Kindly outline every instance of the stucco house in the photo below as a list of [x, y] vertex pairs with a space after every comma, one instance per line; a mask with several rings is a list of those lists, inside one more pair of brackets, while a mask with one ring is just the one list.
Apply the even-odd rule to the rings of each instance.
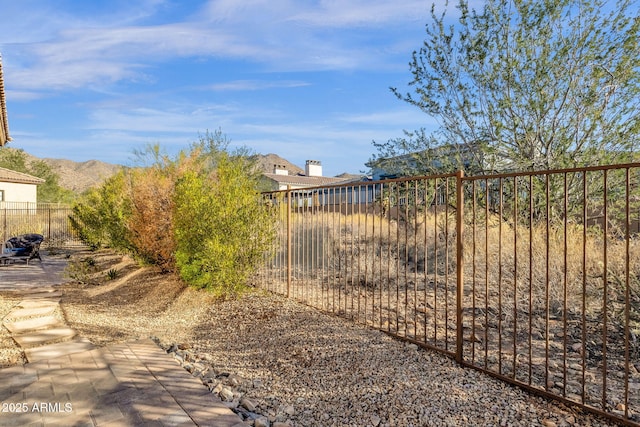
[[273, 165], [273, 173], [263, 173], [263, 179], [269, 191], [292, 190], [293, 205], [299, 207], [318, 207], [345, 204], [349, 205], [371, 203], [375, 195], [369, 183], [370, 179], [366, 176], [345, 174], [337, 177], [323, 177], [321, 161], [307, 159], [304, 173], [292, 173], [283, 165]]
[[12, 141], [9, 135], [8, 119], [7, 116], [6, 101], [4, 89], [3, 73], [2, 68], [2, 59], [0, 54], [0, 147], [4, 146], [8, 141]]
[[37, 203], [37, 186], [45, 182], [45, 180], [37, 177], [3, 168], [0, 167], [0, 207], [20, 207], [29, 206]]
[[263, 181], [268, 191], [274, 191], [292, 189], [299, 189], [331, 185], [337, 184], [345, 181], [345, 178], [333, 177], [327, 177], [323, 176], [321, 162], [316, 160], [307, 160], [304, 174], [293, 174], [283, 165], [273, 165], [273, 173], [263, 173]]

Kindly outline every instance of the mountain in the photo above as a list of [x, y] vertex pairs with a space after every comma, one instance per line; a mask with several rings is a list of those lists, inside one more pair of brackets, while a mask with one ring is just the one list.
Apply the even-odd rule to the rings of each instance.
[[[123, 166], [94, 160], [79, 162], [64, 159], [48, 158], [39, 158], [30, 154], [25, 152], [27, 162], [42, 161], [49, 165], [54, 172], [59, 176], [59, 185], [64, 188], [80, 193], [92, 187], [100, 184], [120, 170]], [[259, 171], [263, 173], [273, 173], [275, 165], [283, 166], [288, 170], [290, 175], [295, 175], [304, 174], [304, 170], [280, 156], [276, 154], [270, 153], [268, 154], [257, 154], [253, 156]], [[2, 147], [6, 150], [12, 150], [13, 148]], [[346, 177], [352, 174], [341, 174]]]
[[[26, 162], [42, 161], [48, 165], [55, 174], [59, 175], [59, 185], [64, 188], [80, 193], [92, 187], [100, 184], [120, 170], [123, 166], [103, 162], [96, 160], [92, 160], [81, 162], [76, 162], [64, 159], [46, 158], [39, 158], [24, 151], [26, 158]], [[3, 150], [12, 150], [13, 148], [3, 147]]]
[[61, 159], [43, 158], [42, 160], [49, 165], [52, 169], [60, 178], [59, 183], [61, 187], [66, 188], [79, 193], [84, 191], [91, 187], [99, 185], [120, 170], [123, 166], [103, 162], [96, 160], [92, 160], [81, 162], [76, 162], [69, 160]]
[[289, 171], [289, 175], [293, 175], [304, 174], [305, 170], [297, 166], [285, 159], [273, 153], [265, 154], [257, 154], [251, 157], [256, 161], [258, 170], [263, 173], [274, 173], [274, 165], [278, 165], [282, 166]]

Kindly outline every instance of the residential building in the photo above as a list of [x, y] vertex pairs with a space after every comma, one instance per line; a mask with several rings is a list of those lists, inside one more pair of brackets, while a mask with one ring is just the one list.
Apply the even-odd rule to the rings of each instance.
[[482, 153], [476, 146], [457, 144], [447, 144], [421, 151], [387, 158], [379, 158], [364, 164], [371, 170], [371, 174], [374, 181], [393, 179], [409, 176], [430, 175], [453, 171], [461, 168], [467, 172], [475, 173], [488, 169]]
[[37, 203], [37, 186], [45, 182], [45, 180], [37, 177], [3, 168], [0, 168], [0, 208], [17, 208], [34, 207]]
[[263, 173], [263, 180], [268, 191], [291, 190], [293, 206], [305, 208], [344, 204], [362, 204], [373, 201], [374, 194], [366, 184], [371, 181], [367, 176], [346, 174], [335, 177], [327, 177], [323, 176], [321, 161], [307, 159], [304, 173], [293, 174], [283, 165], [273, 165], [273, 173]]
[[274, 191], [292, 189], [299, 189], [332, 185], [344, 182], [346, 178], [332, 177], [327, 177], [323, 176], [321, 162], [316, 160], [306, 160], [305, 174], [290, 174], [288, 169], [282, 165], [273, 165], [273, 173], [263, 173], [263, 179], [266, 188], [270, 191]]

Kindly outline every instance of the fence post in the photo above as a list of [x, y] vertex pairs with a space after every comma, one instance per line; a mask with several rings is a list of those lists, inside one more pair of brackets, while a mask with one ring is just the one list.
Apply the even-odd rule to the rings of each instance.
[[287, 193], [287, 298], [291, 297], [290, 296], [290, 291], [292, 271], [291, 266], [292, 268], [291, 241], [291, 210], [292, 206], [291, 197], [291, 187], [292, 186], [288, 185], [286, 195]]
[[49, 245], [51, 242], [51, 225], [52, 219], [51, 206], [48, 206], [47, 212], [48, 214], [48, 218], [47, 225], [48, 223], [47, 237], [49, 241]]
[[463, 182], [464, 172], [461, 170], [456, 173], [456, 259], [456, 313], [456, 361], [461, 364], [463, 360], [463, 308], [464, 286], [464, 246], [463, 242], [464, 222], [464, 205]]

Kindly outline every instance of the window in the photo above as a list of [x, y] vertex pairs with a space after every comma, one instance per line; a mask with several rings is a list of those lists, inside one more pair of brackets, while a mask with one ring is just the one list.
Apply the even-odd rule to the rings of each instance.
[[3, 202], [4, 200], [4, 190], [0, 190], [0, 202]]

